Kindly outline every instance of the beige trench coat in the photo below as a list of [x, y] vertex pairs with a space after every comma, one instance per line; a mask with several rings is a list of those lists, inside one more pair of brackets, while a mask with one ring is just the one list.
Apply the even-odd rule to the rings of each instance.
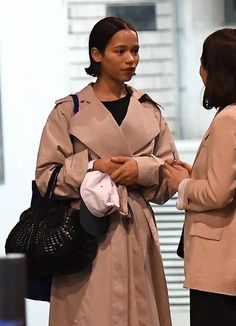
[[[152, 153], [164, 160], [174, 158], [171, 148], [172, 138], [169, 129], [161, 114], [160, 110], [148, 101], [141, 104], [138, 100], [143, 94], [133, 89], [126, 117], [119, 127], [109, 112], [95, 96], [92, 86], [88, 86], [78, 93], [80, 104], [80, 111], [74, 115], [71, 97], [67, 97], [56, 102], [56, 106], [50, 114], [43, 131], [38, 156], [36, 174], [36, 180], [40, 190], [44, 193], [51, 171], [51, 167], [57, 163], [62, 163], [63, 167], [60, 172], [56, 189], [58, 195], [74, 198], [73, 207], [79, 207], [79, 187], [86, 173], [88, 161], [96, 158], [123, 155], [134, 157], [138, 165], [138, 186], [134, 189], [118, 186], [121, 208], [113, 217], [106, 237], [100, 244], [97, 256], [93, 264], [92, 272], [88, 271], [66, 276], [54, 277], [51, 295], [50, 310], [50, 326], [171, 326], [168, 297], [157, 232], [152, 211], [148, 202], [164, 203], [172, 195], [168, 189], [164, 178], [160, 171], [160, 164], [150, 155]], [[70, 135], [73, 135], [73, 147], [72, 145]]]
[[235, 194], [236, 184], [236, 106], [232, 105], [227, 107], [216, 115], [208, 130], [203, 138], [195, 159], [192, 170], [191, 180], [187, 185], [184, 194], [184, 208], [187, 209], [185, 223], [185, 242], [184, 246], [185, 254], [185, 287], [209, 292], [218, 293], [236, 296], [236, 198]]

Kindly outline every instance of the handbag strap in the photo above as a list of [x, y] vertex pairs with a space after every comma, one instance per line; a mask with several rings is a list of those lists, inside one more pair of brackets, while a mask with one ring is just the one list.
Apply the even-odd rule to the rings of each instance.
[[79, 100], [78, 95], [74, 94], [70, 94], [71, 98], [72, 97], [74, 104], [74, 114], [76, 114], [79, 110]]
[[56, 184], [57, 180], [57, 177], [59, 173], [62, 166], [63, 165], [56, 165], [53, 169], [53, 171], [50, 177], [47, 188], [44, 198], [48, 200], [50, 200], [52, 198]]
[[[53, 166], [53, 171], [50, 177], [47, 188], [44, 198], [48, 200], [52, 199], [52, 198], [56, 184], [58, 175], [62, 166], [62, 165], [59, 164], [54, 167]], [[79, 110], [79, 100], [78, 95], [74, 94], [70, 94], [71, 98], [72, 97], [74, 104], [74, 108], [73, 110], [75, 115]]]

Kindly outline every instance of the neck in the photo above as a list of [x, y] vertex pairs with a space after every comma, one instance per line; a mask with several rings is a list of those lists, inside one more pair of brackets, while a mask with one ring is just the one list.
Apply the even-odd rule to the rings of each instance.
[[127, 94], [124, 83], [122, 82], [118, 83], [114, 81], [108, 80], [110, 81], [103, 80], [105, 79], [98, 78], [96, 82], [93, 84], [93, 88], [95, 93], [97, 97], [100, 101], [106, 101], [119, 99], [123, 97]]

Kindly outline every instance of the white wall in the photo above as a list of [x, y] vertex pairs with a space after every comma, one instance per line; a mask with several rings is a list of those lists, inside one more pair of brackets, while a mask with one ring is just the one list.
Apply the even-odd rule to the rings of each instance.
[[[5, 182], [0, 187], [0, 204], [1, 209], [0, 222], [0, 254], [4, 254], [4, 245], [6, 237], [12, 227], [17, 221], [21, 212], [29, 206], [31, 191], [31, 181], [34, 177], [36, 156], [40, 135], [46, 118], [56, 99], [68, 94], [67, 75], [65, 33], [67, 31], [65, 5], [62, 0], [10, 0], [0, 0], [0, 62], [3, 132]], [[27, 303], [28, 326], [47, 326], [48, 305], [32, 301]]]
[[181, 86], [180, 84], [182, 107], [181, 117], [182, 123], [182, 137], [185, 139], [192, 139], [201, 138], [207, 128], [215, 113], [215, 109], [208, 111], [203, 108], [201, 103], [202, 99], [203, 85], [199, 73], [200, 58], [202, 50], [203, 43], [206, 37], [214, 31], [224, 27], [224, 0], [190, 0], [177, 0], [180, 13], [179, 17], [180, 31], [180, 58]]

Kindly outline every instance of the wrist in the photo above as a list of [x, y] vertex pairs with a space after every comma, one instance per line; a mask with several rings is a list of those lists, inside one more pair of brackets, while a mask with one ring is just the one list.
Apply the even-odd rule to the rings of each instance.
[[94, 167], [96, 161], [94, 160], [90, 161], [89, 161], [87, 169], [87, 172], [91, 172], [95, 170]]

